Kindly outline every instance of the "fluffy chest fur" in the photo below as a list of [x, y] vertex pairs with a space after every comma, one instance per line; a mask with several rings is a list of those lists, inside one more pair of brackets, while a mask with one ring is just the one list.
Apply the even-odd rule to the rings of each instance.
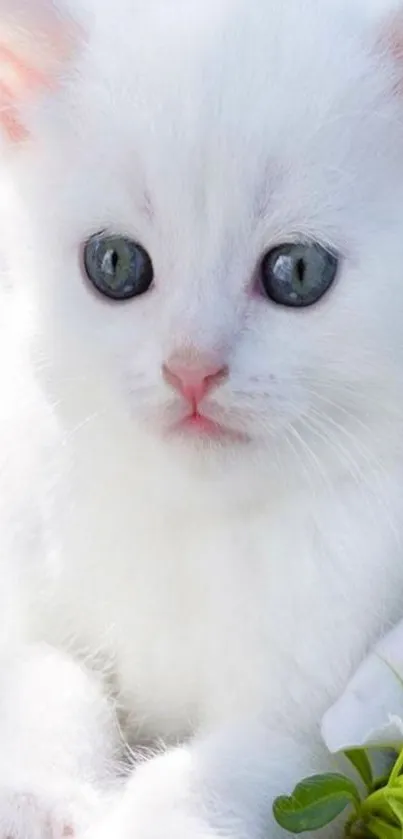
[[211, 489], [211, 501], [200, 490], [202, 480], [175, 488], [176, 466], [157, 457], [158, 472], [138, 482], [136, 465], [144, 458], [144, 449], [128, 463], [126, 458], [118, 470], [116, 457], [109, 461], [105, 443], [102, 457], [93, 434], [90, 460], [98, 456], [103, 470], [96, 475], [82, 455], [62, 537], [60, 567], [45, 595], [46, 608], [40, 612], [40, 637], [76, 651], [83, 659], [99, 656], [100, 665], [110, 673], [131, 737], [138, 741], [160, 737], [172, 739], [252, 714], [291, 729], [315, 727], [322, 713], [338, 693], [372, 641], [400, 615], [403, 590], [399, 556], [400, 471], [394, 467], [382, 478], [368, 472], [368, 489], [363, 493], [354, 481], [341, 475], [330, 489], [320, 476], [312, 493], [297, 485], [290, 492], [280, 480], [268, 497], [236, 510]]

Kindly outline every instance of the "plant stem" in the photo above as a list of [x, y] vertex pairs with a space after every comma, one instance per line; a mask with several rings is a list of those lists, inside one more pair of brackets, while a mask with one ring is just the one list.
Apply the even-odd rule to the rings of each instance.
[[399, 755], [390, 775], [389, 780], [387, 786], [392, 786], [397, 779], [403, 767], [403, 748]]
[[381, 803], [385, 801], [385, 787], [380, 788], [382, 789], [377, 790], [367, 797], [361, 804], [361, 812], [364, 814], [368, 814], [368, 812], [373, 810], [374, 806], [376, 807], [377, 802]]

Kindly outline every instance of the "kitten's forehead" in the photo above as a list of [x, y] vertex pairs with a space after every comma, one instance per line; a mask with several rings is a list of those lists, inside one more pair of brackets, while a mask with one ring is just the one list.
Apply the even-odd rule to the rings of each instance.
[[[200, 85], [209, 92], [208, 102], [212, 102], [211, 92], [216, 90], [221, 110], [229, 111], [232, 103], [244, 100], [254, 90], [253, 104], [261, 98], [268, 101], [272, 87], [283, 87], [288, 94], [299, 92], [303, 98], [308, 92], [317, 96], [324, 79], [340, 86], [354, 80], [355, 70], [354, 54], [359, 62], [365, 44], [369, 50], [376, 37], [375, 17], [380, 27], [395, 0], [332, 0], [324, 5], [314, 0], [288, 0], [287, 4], [279, 0], [194, 0], [191, 4], [178, 0], [131, 3], [126, 0], [116, 0], [116, 13], [111, 27], [110, 14], [99, 9], [89, 23], [91, 32], [89, 53], [99, 76], [105, 75], [110, 83], [119, 82], [120, 91], [132, 88], [135, 101], [144, 102], [148, 98], [156, 105], [163, 105], [165, 95], [175, 101], [175, 91], [184, 111], [187, 103], [181, 93], [200, 93]], [[382, 2], [383, 14], [378, 14]]]
[[369, 53], [376, 37], [372, 22], [380, 0], [336, 0], [325, 4], [295, 0], [254, 0], [195, 0], [190, 4], [179, 0], [130, 3], [126, 0], [116, 0], [117, 13], [111, 28], [109, 14], [94, 16], [94, 28], [82, 71], [89, 84], [82, 86], [84, 105], [105, 120], [105, 106], [109, 107], [109, 123], [146, 137], [148, 151], [152, 153], [153, 140], [160, 156], [161, 137], [172, 150], [180, 143], [181, 155], [194, 152], [196, 144], [208, 147], [209, 140], [215, 144], [215, 156], [222, 149], [229, 159], [234, 158], [253, 142], [253, 148], [271, 144], [270, 155], [282, 154], [297, 141], [311, 140], [317, 126], [327, 120], [337, 107], [341, 118], [351, 110], [366, 109], [373, 85], [373, 79], [366, 87], [364, 78], [370, 71]]
[[[196, 220], [201, 239], [203, 222], [208, 225], [211, 248], [215, 247], [213, 233], [221, 240], [231, 214], [234, 236], [256, 230], [256, 221], [271, 214], [273, 236], [294, 229], [331, 239], [335, 207], [343, 211], [347, 195], [368, 185], [372, 174], [382, 180], [381, 168], [397, 154], [387, 155], [379, 162], [379, 149], [386, 141], [397, 147], [388, 125], [389, 114], [382, 111], [391, 83], [389, 69], [383, 74], [375, 59], [377, 30], [381, 28], [381, 0], [334, 0], [325, 4], [312, 0], [191, 0], [155, 0], [149, 3], [117, 0], [113, 25], [94, 0], [86, 0], [94, 9], [88, 47], [82, 55], [77, 84], [72, 86], [74, 134], [85, 160], [95, 171], [104, 193], [108, 190], [112, 208], [114, 191], [124, 188], [133, 195], [149, 220], [164, 219], [164, 228], [177, 235], [177, 217]], [[365, 167], [365, 177], [360, 177], [360, 167]], [[102, 178], [112, 178], [105, 186]]]

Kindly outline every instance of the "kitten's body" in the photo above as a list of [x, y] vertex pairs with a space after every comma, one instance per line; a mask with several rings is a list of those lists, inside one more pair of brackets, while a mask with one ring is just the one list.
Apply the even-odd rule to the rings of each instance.
[[[60, 89], [35, 106], [16, 103], [31, 137], [22, 148], [5, 148], [3, 242], [6, 262], [2, 336], [1, 505], [3, 636], [15, 662], [4, 664], [0, 705], [0, 777], [10, 790], [0, 805], [0, 825], [8, 835], [42, 837], [49, 809], [56, 827], [90, 825], [109, 836], [144, 839], [218, 837], [255, 839], [267, 834], [272, 798], [302, 774], [326, 765], [318, 734], [321, 717], [373, 640], [402, 614], [403, 340], [401, 336], [403, 163], [399, 64], [378, 44], [390, 23], [378, 17], [377, 4], [332, 2], [324, 14], [313, 2], [199, 3], [119, 3], [112, 33], [118, 51], [111, 58], [108, 4], [83, 0], [78, 18], [90, 46], [81, 44]], [[265, 250], [300, 235], [324, 242], [342, 254], [338, 282], [318, 306], [300, 311], [277, 307], [258, 294], [252, 279]], [[141, 241], [152, 255], [156, 278], [151, 293], [123, 305], [98, 299], [80, 271], [79, 251], [86, 237], [107, 226]], [[181, 412], [181, 403], [160, 375], [167, 358], [190, 347], [198, 353], [216, 352], [229, 368], [229, 379], [206, 400], [211, 416], [247, 439], [199, 440], [195, 432], [184, 439], [168, 431]], [[101, 827], [95, 826], [120, 742], [114, 727], [113, 698], [117, 700], [124, 736], [130, 744], [198, 739], [137, 770]], [[20, 807], [16, 824], [14, 791], [37, 795], [40, 815]], [[103, 792], [94, 806], [84, 783]]]

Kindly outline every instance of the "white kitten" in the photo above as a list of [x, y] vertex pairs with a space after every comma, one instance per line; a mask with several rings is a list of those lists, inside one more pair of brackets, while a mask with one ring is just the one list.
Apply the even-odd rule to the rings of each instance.
[[[327, 767], [318, 732], [322, 713], [339, 694], [369, 646], [402, 613], [403, 345], [403, 23], [398, 3], [373, 0], [231, 0], [59, 0], [0, 0], [1, 241], [4, 260], [1, 307], [1, 501], [3, 657], [0, 699], [0, 835], [21, 839], [83, 832], [118, 839], [253, 839], [274, 834], [271, 801], [304, 774]], [[166, 750], [135, 767], [127, 782], [118, 782], [130, 747], [163, 744]]]

